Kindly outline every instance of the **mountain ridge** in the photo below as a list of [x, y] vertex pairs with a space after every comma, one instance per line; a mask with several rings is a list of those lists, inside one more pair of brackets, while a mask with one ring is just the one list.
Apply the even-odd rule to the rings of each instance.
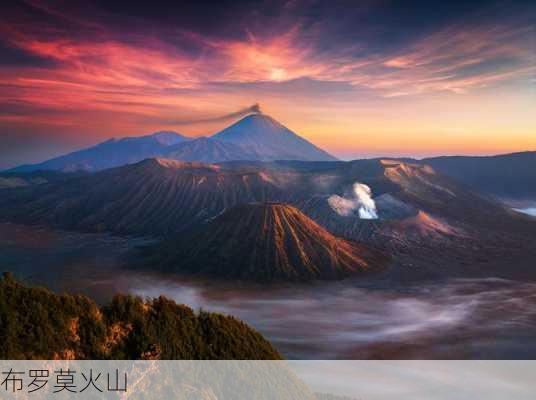
[[[144, 236], [165, 237], [188, 232], [239, 204], [274, 202], [289, 203], [333, 235], [385, 250], [411, 271], [442, 274], [443, 270], [434, 268], [442, 259], [450, 270], [460, 274], [469, 268], [476, 275], [484, 259], [489, 265], [496, 260], [516, 257], [515, 262], [523, 266], [532, 260], [523, 251], [533, 244], [536, 231], [534, 219], [511, 210], [493, 199], [480, 196], [428, 166], [404, 163], [396, 160], [366, 160], [347, 162], [244, 162], [211, 164], [155, 158], [129, 165], [42, 184], [2, 190], [0, 198], [0, 221], [45, 225], [72, 230]], [[512, 276], [516, 272], [530, 274], [529, 268], [517, 267], [509, 271], [503, 268], [494, 270], [497, 276]], [[371, 211], [368, 219], [362, 219], [360, 207], [365, 203]], [[412, 268], [417, 263], [424, 268]]]
[[154, 299], [143, 299], [129, 295], [116, 294], [111, 302], [105, 306], [100, 306], [84, 295], [56, 294], [44, 288], [23, 286], [9, 273], [4, 273], [0, 278], [0, 315], [3, 344], [0, 348], [0, 356], [4, 359], [127, 359], [281, 359], [281, 355], [260, 333], [234, 317], [201, 311], [197, 312], [162, 296]]
[[489, 156], [443, 156], [424, 159], [420, 162], [429, 164], [438, 171], [483, 194], [505, 199], [524, 199], [536, 201], [536, 151], [526, 151]]
[[189, 141], [190, 139], [178, 133], [171, 131], [160, 131], [151, 134], [137, 137], [112, 138], [93, 146], [79, 150], [36, 164], [24, 165], [10, 169], [9, 172], [30, 172], [40, 170], [53, 170], [65, 172], [84, 171], [92, 172], [133, 163], [162, 154], [168, 146], [174, 145], [185, 141]]
[[[177, 159], [185, 161], [199, 161], [211, 163], [230, 161], [255, 161], [278, 160], [333, 161], [337, 159], [287, 128], [271, 117], [261, 114], [250, 114], [221, 131], [209, 137], [188, 137], [173, 131], [159, 131], [148, 135], [136, 137], [113, 138], [92, 146], [35, 164], [22, 165], [8, 170], [7, 172], [29, 172], [41, 170], [53, 170], [65, 172], [84, 171], [93, 172], [138, 162], [144, 159], [158, 157]], [[236, 137], [237, 131], [242, 134]]]

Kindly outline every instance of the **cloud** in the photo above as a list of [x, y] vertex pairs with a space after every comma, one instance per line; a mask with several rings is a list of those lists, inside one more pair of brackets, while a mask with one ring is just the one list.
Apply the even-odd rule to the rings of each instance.
[[[365, 87], [384, 97], [440, 92], [462, 92], [505, 80], [518, 78], [534, 73], [533, 55], [528, 38], [531, 27], [494, 24], [482, 24], [471, 26], [455, 25], [427, 35], [402, 48], [384, 53], [366, 51], [366, 44], [359, 43], [334, 45], [330, 48], [321, 48], [320, 44], [325, 41], [325, 27], [319, 23], [312, 28], [300, 22], [287, 26], [285, 31], [264, 31], [260, 34], [248, 31], [247, 36], [235, 38], [215, 38], [181, 30], [145, 35], [130, 33], [119, 34], [108, 27], [88, 22], [92, 34], [88, 36], [72, 36], [69, 31], [55, 30], [52, 35], [48, 26], [34, 27], [29, 33], [17, 24], [3, 26], [2, 30], [11, 47], [52, 63], [47, 67], [0, 68], [0, 79], [47, 90], [77, 87], [79, 91], [92, 92], [99, 90], [137, 90], [143, 94], [172, 89], [197, 89], [214, 82], [240, 83], [265, 82], [277, 83], [303, 79], [328, 82], [342, 82], [358, 87]], [[508, 60], [500, 69], [479, 73], [476, 68], [472, 74], [467, 72], [467, 66], [491, 65], [502, 60]]]
[[[184, 17], [179, 28], [160, 15], [161, 23], [148, 22], [139, 15], [150, 12], [151, 7], [130, 17], [91, 6], [86, 14], [67, 5], [61, 9], [33, 1], [26, 5], [30, 9], [2, 22], [0, 29], [3, 44], [0, 48], [13, 62], [0, 64], [0, 106], [12, 111], [14, 103], [24, 104], [25, 114], [20, 111], [0, 114], [0, 122], [61, 126], [94, 124], [96, 120], [110, 123], [110, 131], [118, 127], [116, 121], [132, 121], [119, 128], [130, 129], [144, 120], [149, 123], [182, 125], [226, 120], [229, 111], [256, 100], [264, 102], [263, 95], [275, 102], [298, 97], [307, 105], [315, 98], [344, 99], [354, 104], [366, 94], [368, 103], [391, 98], [449, 93], [464, 94], [486, 87], [533, 77], [536, 69], [530, 39], [532, 26], [524, 20], [495, 18], [442, 24], [442, 28], [414, 32], [411, 26], [378, 27], [364, 22], [373, 5], [346, 8], [344, 13], [330, 6], [315, 11], [299, 1], [287, 2], [281, 7], [272, 6], [267, 14], [262, 8], [245, 11], [225, 20], [226, 7], [219, 7], [218, 12], [225, 21], [213, 28], [207, 25], [198, 29]], [[406, 40], [398, 39], [398, 34], [385, 35], [389, 29], [413, 32]], [[390, 37], [397, 46], [389, 45], [385, 37]], [[202, 11], [196, 20], [203, 25]]]
[[527, 26], [517, 27], [499, 24], [483, 25], [471, 27], [455, 25], [424, 38], [398, 54], [384, 61], [383, 65], [394, 70], [383, 74], [384, 79], [377, 82], [385, 87], [390, 85], [398, 89], [391, 92], [387, 96], [415, 94], [443, 91], [462, 93], [494, 83], [529, 76], [536, 71], [532, 61], [533, 55], [526, 40], [531, 28]]

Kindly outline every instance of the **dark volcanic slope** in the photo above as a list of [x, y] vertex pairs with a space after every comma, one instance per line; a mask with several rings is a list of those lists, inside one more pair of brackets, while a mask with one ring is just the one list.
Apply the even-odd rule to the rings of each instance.
[[[237, 205], [255, 202], [281, 202], [291, 204], [334, 235], [382, 248], [409, 268], [418, 265], [437, 270], [447, 265], [449, 272], [456, 263], [462, 273], [468, 268], [491, 269], [493, 264], [504, 266], [512, 259], [512, 267], [501, 271], [524, 269], [529, 273], [536, 242], [536, 220], [508, 210], [499, 203], [471, 192], [428, 166], [385, 160], [366, 160], [350, 162], [237, 162], [215, 165], [151, 159], [139, 163], [66, 180], [21, 188], [3, 189], [0, 198], [0, 221], [46, 224], [69, 229], [148, 235], [165, 235], [185, 231]], [[360, 213], [361, 201], [356, 196], [355, 185], [367, 185], [371, 191], [370, 196], [376, 207], [377, 219], [362, 219]]]
[[339, 279], [357, 273], [377, 270], [385, 266], [387, 259], [382, 254], [363, 245], [335, 237], [294, 207], [285, 204], [265, 203], [255, 203], [236, 206], [217, 217], [192, 234], [178, 236], [157, 247], [153, 255], [146, 260], [146, 264], [170, 271], [213, 276], [236, 279], [250, 279], [262, 281], [291, 280], [296, 281], [316, 279]]
[[[465, 190], [427, 166], [390, 161], [369, 160], [354, 162], [314, 163], [249, 163], [226, 165], [190, 163], [159, 159], [149, 159], [139, 163], [62, 181], [28, 187], [3, 190], [0, 200], [0, 220], [28, 223], [45, 223], [70, 229], [145, 234], [164, 234], [178, 231], [217, 215], [238, 204], [273, 201], [293, 204], [337, 235], [364, 240], [369, 225], [384, 225], [387, 221], [413, 217], [421, 210], [454, 225], [471, 225], [501, 227], [516, 219], [499, 204]], [[334, 195], [352, 200], [352, 187], [356, 183], [369, 185], [378, 208], [378, 220], [366, 221], [355, 215], [341, 216], [329, 205], [329, 199]]]
[[[467, 190], [427, 166], [384, 160], [375, 165], [368, 164], [368, 174], [363, 174], [364, 165], [352, 163], [361, 173], [350, 174], [350, 166], [341, 166], [347, 171], [341, 175], [365, 183], [372, 188], [379, 219], [365, 220], [358, 218], [356, 214], [341, 215], [327, 203], [332, 196], [320, 193], [297, 203], [298, 207], [314, 220], [334, 234], [376, 246], [386, 250], [403, 268], [395, 270], [403, 277], [416, 275], [425, 277], [448, 276], [494, 276], [522, 278], [535, 277], [536, 273], [531, 266], [536, 255], [536, 221], [513, 212], [498, 203]], [[338, 196], [354, 201], [349, 188], [350, 182], [346, 179], [330, 189]], [[382, 167], [381, 173], [376, 169]]]
[[[460, 186], [450, 179], [436, 172], [430, 166], [406, 163], [390, 160], [366, 160], [340, 164], [334, 169], [309, 175], [308, 186], [315, 188], [311, 196], [300, 199], [296, 202], [299, 208], [322, 225], [327, 227], [336, 234], [363, 240], [371, 230], [375, 232], [385, 226], [403, 225], [404, 220], [415, 220], [420, 211], [455, 227], [472, 227], [497, 229], [527, 218], [518, 217], [493, 200], [482, 197]], [[330, 205], [329, 198], [335, 196], [350, 201], [356, 201], [352, 188], [356, 182], [370, 186], [376, 207], [378, 219], [368, 220], [360, 219], [357, 214], [342, 215]], [[292, 185], [302, 191], [303, 187], [296, 183]], [[420, 221], [431, 221], [425, 218]]]
[[466, 185], [473, 190], [489, 195], [509, 199], [521, 199], [536, 200], [536, 152], [522, 152], [503, 155], [484, 157], [475, 157], [461, 156], [430, 158], [421, 161], [430, 165], [440, 172]]
[[227, 208], [243, 202], [260, 201], [278, 197], [278, 189], [259, 172], [224, 171], [220, 166], [195, 163], [187, 163], [170, 160], [150, 159], [136, 164], [104, 171], [62, 184], [51, 184], [5, 191], [0, 201], [0, 220], [8, 220], [26, 223], [44, 223], [64, 228], [93, 231], [112, 231], [118, 233], [147, 234], [163, 234], [180, 230], [218, 214]]
[[17, 188], [56, 182], [65, 181], [74, 177], [79, 177], [83, 175], [83, 172], [73, 173], [65, 173], [54, 171], [34, 171], [32, 172], [6, 172], [0, 173], [0, 189], [8, 189]]

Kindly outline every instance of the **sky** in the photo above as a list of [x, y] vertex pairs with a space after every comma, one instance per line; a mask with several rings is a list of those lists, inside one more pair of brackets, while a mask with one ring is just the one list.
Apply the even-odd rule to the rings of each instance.
[[53, 1], [28, 0], [3, 5], [0, 22], [0, 168], [40, 161], [114, 137], [137, 136], [161, 130], [172, 130], [191, 136], [209, 136], [233, 122], [240, 111], [259, 103], [264, 112], [322, 148], [343, 159], [385, 156], [421, 157], [452, 154], [493, 154], [536, 149], [536, 3], [508, 1], [433, 2], [417, 1], [316, 1], [312, 0], [187, 2]]

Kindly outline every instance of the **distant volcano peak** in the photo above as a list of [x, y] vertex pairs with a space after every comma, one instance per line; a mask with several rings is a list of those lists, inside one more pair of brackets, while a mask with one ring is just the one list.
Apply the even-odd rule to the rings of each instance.
[[235, 123], [236, 124], [244, 123], [261, 122], [267, 123], [276, 124], [280, 126], [284, 126], [282, 124], [275, 119], [269, 115], [261, 112], [255, 112], [257, 113], [252, 113], [242, 118], [242, 119]]
[[78, 171], [83, 170], [91, 172], [135, 163], [147, 158], [159, 157], [187, 161], [196, 161], [210, 163], [230, 161], [263, 161], [286, 160], [313, 161], [337, 161], [337, 159], [298, 135], [268, 115], [262, 113], [258, 103], [239, 113], [241, 115], [248, 113], [245, 117], [211, 137], [195, 138], [187, 137], [173, 131], [160, 131], [147, 135], [114, 139], [36, 164], [22, 166], [12, 169], [13, 172], [26, 172], [40, 170]]
[[182, 135], [174, 131], [158, 131], [149, 136], [153, 137], [155, 140], [164, 145], [168, 146], [176, 144], [186, 140], [188, 140], [188, 138], [186, 138]]
[[228, 127], [214, 135], [213, 138], [223, 142], [232, 143], [257, 154], [264, 160], [291, 160], [314, 161], [336, 161], [337, 159], [289, 129], [279, 122], [270, 116], [259, 112], [250, 114]]
[[255, 131], [262, 131], [262, 133], [266, 135], [275, 133], [274, 130], [286, 130], [292, 132], [282, 124], [272, 117], [267, 114], [259, 113], [252, 113], [242, 118], [227, 128], [235, 127], [241, 129], [245, 129], [247, 134], [258, 133]]

